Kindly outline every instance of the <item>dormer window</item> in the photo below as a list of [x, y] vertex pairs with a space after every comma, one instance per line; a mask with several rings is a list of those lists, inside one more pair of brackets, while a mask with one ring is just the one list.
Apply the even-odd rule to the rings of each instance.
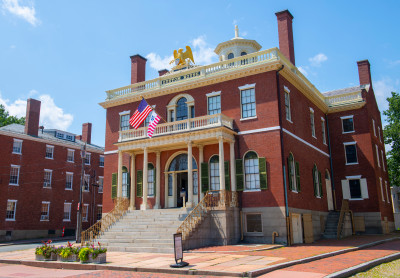
[[248, 54], [245, 52], [241, 52], [241, 56], [244, 56]]
[[228, 55], [228, 59], [233, 59], [234, 58], [234, 54], [233, 53], [229, 53]]

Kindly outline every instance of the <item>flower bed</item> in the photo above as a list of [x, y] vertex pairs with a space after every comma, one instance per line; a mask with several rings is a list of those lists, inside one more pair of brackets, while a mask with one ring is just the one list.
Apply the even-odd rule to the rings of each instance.
[[36, 247], [35, 252], [35, 259], [39, 261], [53, 261], [57, 260], [57, 250], [54, 245], [51, 245], [51, 240], [46, 241], [48, 242], [41, 242], [44, 244], [41, 246]]
[[69, 241], [66, 247], [62, 246], [58, 248], [57, 249], [58, 259], [59, 261], [68, 262], [75, 262], [79, 261], [79, 257], [78, 256], [80, 249], [79, 247], [74, 247]]
[[105, 263], [106, 261], [106, 255], [107, 249], [102, 247], [100, 243], [98, 241], [98, 245], [96, 248], [93, 243], [92, 245], [88, 245], [80, 250], [79, 253], [79, 258], [82, 263]]

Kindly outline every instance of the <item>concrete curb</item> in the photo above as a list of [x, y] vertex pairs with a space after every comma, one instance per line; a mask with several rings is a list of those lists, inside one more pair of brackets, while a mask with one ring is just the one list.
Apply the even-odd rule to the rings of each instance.
[[184, 253], [193, 254], [200, 253], [198, 254], [205, 253], [233, 253], [246, 252], [263, 251], [277, 249], [282, 247], [286, 247], [283, 245], [275, 245], [277, 246], [273, 246], [264, 248], [250, 250], [246, 250], [230, 251], [189, 251], [184, 251]]
[[383, 263], [391, 262], [392, 261], [400, 258], [400, 252], [393, 254], [380, 258], [361, 264], [357, 265], [353, 267], [342, 270], [325, 276], [325, 278], [335, 278], [348, 277], [355, 274], [368, 270]]
[[386, 239], [365, 244], [355, 247], [344, 249], [323, 254], [305, 258], [287, 262], [282, 263], [248, 272], [246, 273], [249, 278], [258, 276], [277, 270], [289, 267], [294, 265], [306, 263], [334, 256], [359, 250], [364, 249], [381, 244], [392, 241], [400, 239], [400, 237], [396, 237], [392, 238]]
[[40, 243], [44, 241], [52, 240], [52, 242], [68, 241], [75, 240], [75, 237], [71, 236], [69, 236], [67, 237], [46, 238], [34, 239], [26, 240], [22, 240], [6, 242], [0, 242], [0, 247], [6, 246], [19, 245], [29, 244]]

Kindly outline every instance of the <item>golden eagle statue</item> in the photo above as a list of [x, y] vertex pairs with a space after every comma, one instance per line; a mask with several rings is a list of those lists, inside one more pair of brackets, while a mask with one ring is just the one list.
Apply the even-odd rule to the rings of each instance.
[[186, 46], [186, 53], [185, 51], [184, 53], [182, 48], [177, 49], [179, 50], [174, 50], [174, 60], [173, 60], [169, 63], [171, 64], [175, 62], [175, 64], [176, 65], [173, 69], [181, 68], [187, 65], [188, 65], [188, 63], [187, 59], [191, 60], [194, 64], [193, 54], [191, 48], [188, 46]]

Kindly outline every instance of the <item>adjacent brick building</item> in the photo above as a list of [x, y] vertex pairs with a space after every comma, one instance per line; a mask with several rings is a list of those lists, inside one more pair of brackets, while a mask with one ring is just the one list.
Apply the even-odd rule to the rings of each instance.
[[85, 172], [85, 181], [83, 197], [83, 227], [87, 228], [101, 218], [102, 210], [102, 195], [104, 160], [104, 148], [91, 144], [91, 135], [92, 123], [85, 123], [82, 127], [82, 136], [55, 129], [39, 128], [40, 102], [34, 99], [27, 99], [26, 125], [12, 124], [0, 128], [0, 220], [0, 241], [41, 237], [60, 236], [65, 227], [65, 235], [73, 235], [76, 228], [76, 216], [81, 180], [81, 170], [82, 166], [81, 149], [86, 143]]
[[[295, 64], [292, 23], [293, 17], [288, 10], [277, 13], [280, 48], [262, 50], [257, 41], [240, 38], [237, 30], [234, 38], [218, 45], [215, 50], [219, 57], [219, 63], [202, 66], [188, 66], [182, 70], [160, 71], [160, 77], [145, 81], [146, 59], [139, 55], [131, 56], [131, 85], [108, 91], [106, 100], [100, 104], [107, 110], [106, 120], [104, 211], [109, 212], [113, 207], [115, 197], [130, 198], [130, 209], [159, 209], [183, 206], [180, 192], [183, 187], [187, 193], [187, 207], [195, 207], [209, 190], [226, 190], [238, 193], [238, 207], [243, 216], [240, 224], [244, 240], [251, 242], [270, 242], [272, 233], [278, 232], [278, 241], [296, 243], [318, 239], [324, 231], [328, 212], [341, 209], [343, 198], [348, 200], [358, 232], [386, 232], [393, 228], [393, 214], [391, 210], [389, 184], [382, 133], [382, 124], [372, 85], [370, 65], [367, 60], [357, 62], [361, 85], [353, 87], [322, 93], [299, 71]], [[158, 124], [153, 138], [146, 138], [146, 126], [133, 131], [128, 122], [143, 96], [164, 120]], [[231, 220], [239, 223], [239, 213]]]

